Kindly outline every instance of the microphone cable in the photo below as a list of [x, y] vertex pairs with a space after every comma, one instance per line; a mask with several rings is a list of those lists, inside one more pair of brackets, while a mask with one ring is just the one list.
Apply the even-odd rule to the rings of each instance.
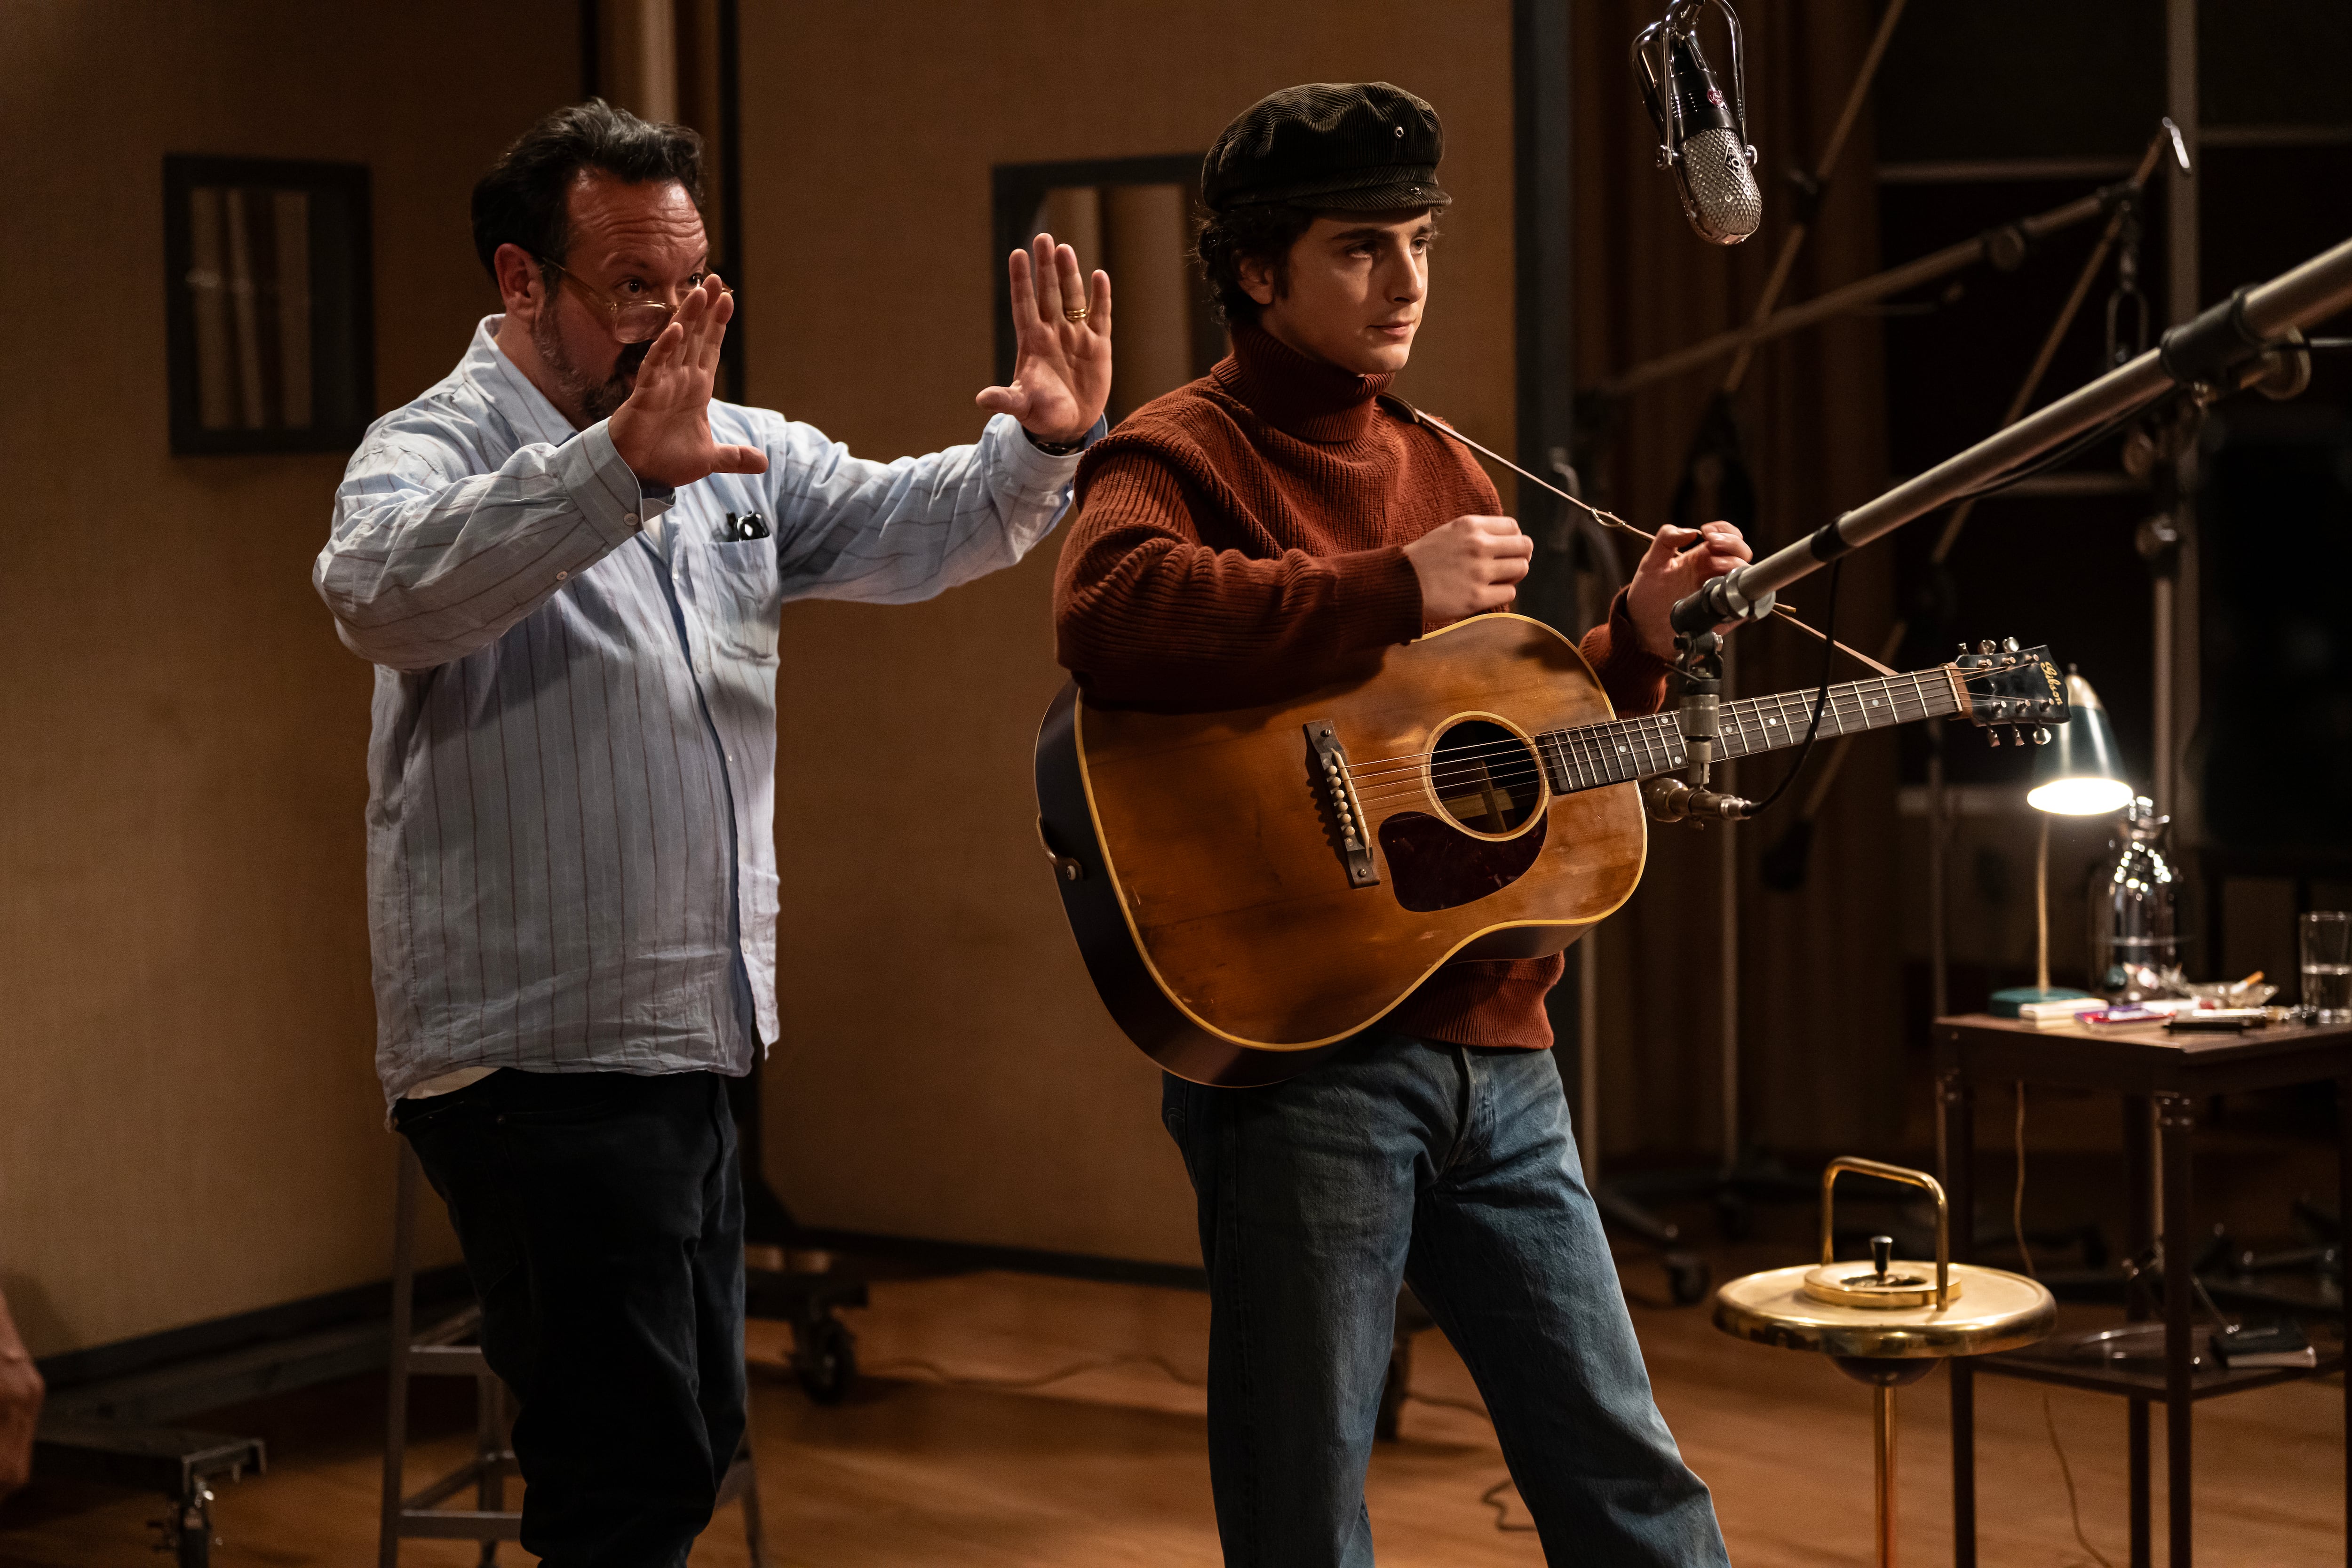
[[1822, 629], [1822, 659], [1819, 685], [1806, 734], [1791, 764], [1769, 794], [1751, 806], [1742, 820], [1754, 820], [1777, 802], [1802, 770], [1813, 746], [1829, 692], [1832, 660], [1837, 646], [1834, 639], [1840, 580], [1843, 560], [1843, 555], [1832, 562], [1827, 603]]

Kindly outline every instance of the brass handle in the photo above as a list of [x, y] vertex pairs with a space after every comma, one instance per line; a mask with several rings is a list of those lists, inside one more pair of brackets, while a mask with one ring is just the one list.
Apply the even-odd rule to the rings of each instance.
[[1921, 1171], [1848, 1155], [1832, 1160], [1824, 1171], [1822, 1184], [1822, 1261], [1824, 1266], [1833, 1263], [1833, 1191], [1836, 1176], [1843, 1171], [1851, 1171], [1926, 1189], [1936, 1204], [1937, 1309], [1940, 1310], [1951, 1305], [1948, 1247], [1948, 1205], [1945, 1192], [1936, 1178]]

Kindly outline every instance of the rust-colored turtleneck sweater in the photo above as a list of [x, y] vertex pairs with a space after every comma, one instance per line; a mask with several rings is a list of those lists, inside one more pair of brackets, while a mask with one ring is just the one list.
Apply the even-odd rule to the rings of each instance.
[[[1434, 626], [1423, 616], [1419, 581], [1402, 546], [1459, 516], [1499, 514], [1498, 493], [1464, 448], [1413, 421], [1396, 400], [1381, 400], [1392, 377], [1356, 375], [1299, 353], [1257, 328], [1235, 331], [1233, 353], [1204, 377], [1141, 407], [1088, 451], [1076, 474], [1076, 511], [1060, 559], [1054, 598], [1058, 656], [1094, 700], [1209, 710], [1271, 701], [1341, 678], [1381, 647], [1411, 641]], [[1446, 964], [1381, 1022], [1401, 1032], [1464, 1045], [1547, 1047], [1553, 1039], [1542, 1000], [1563, 969], [1558, 957]], [[1620, 715], [1654, 711], [1663, 700], [1666, 666], [1640, 647], [1620, 595], [1609, 618], [1580, 645]]]

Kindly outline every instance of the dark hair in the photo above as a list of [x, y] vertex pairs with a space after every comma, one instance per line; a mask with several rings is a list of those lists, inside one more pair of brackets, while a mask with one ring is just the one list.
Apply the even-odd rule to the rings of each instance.
[[1306, 207], [1284, 203], [1264, 203], [1235, 206], [1223, 213], [1210, 212], [1198, 224], [1192, 258], [1210, 287], [1217, 320], [1227, 326], [1255, 325], [1263, 309], [1242, 287], [1240, 269], [1244, 260], [1256, 259], [1270, 267], [1278, 297], [1287, 287], [1287, 262], [1292, 247], [1319, 216], [1361, 216], [1391, 222], [1436, 212], [1434, 207], [1413, 207], [1377, 213]]
[[512, 243], [545, 261], [562, 263], [568, 251], [568, 195], [577, 174], [583, 168], [600, 169], [628, 184], [675, 181], [701, 207], [701, 137], [693, 129], [677, 124], [648, 122], [598, 98], [549, 113], [509, 145], [473, 190], [471, 203], [473, 234], [478, 258], [496, 279], [495, 256], [500, 245]]
[[1197, 227], [1192, 257], [1211, 289], [1217, 321], [1230, 327], [1255, 324], [1263, 308], [1242, 287], [1240, 269], [1244, 259], [1260, 260], [1271, 268], [1278, 292], [1287, 286], [1286, 263], [1292, 246], [1308, 230], [1318, 214], [1307, 208], [1282, 203], [1262, 203], [1236, 206], [1225, 212], [1208, 212]]

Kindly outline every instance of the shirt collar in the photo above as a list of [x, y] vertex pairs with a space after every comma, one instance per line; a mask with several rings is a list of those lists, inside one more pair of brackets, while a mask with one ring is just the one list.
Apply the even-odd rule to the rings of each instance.
[[460, 365], [467, 380], [475, 385], [489, 404], [507, 417], [524, 442], [562, 446], [580, 432], [530, 381], [497, 343], [496, 338], [504, 315], [492, 313], [482, 320]]
[[1299, 353], [1254, 324], [1238, 327], [1233, 333], [1233, 353], [1211, 371], [1218, 385], [1284, 433], [1315, 443], [1341, 443], [1361, 438], [1373, 418], [1375, 398], [1393, 382], [1394, 374], [1360, 375]]

